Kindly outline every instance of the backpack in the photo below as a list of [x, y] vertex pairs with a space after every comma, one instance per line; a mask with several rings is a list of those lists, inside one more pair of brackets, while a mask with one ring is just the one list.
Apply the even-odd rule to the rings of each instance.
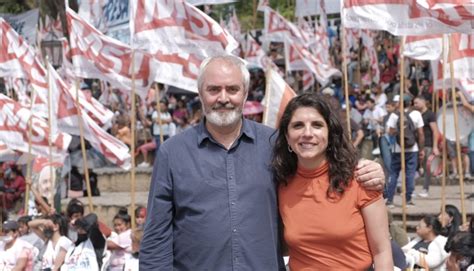
[[[404, 136], [405, 148], [410, 148], [414, 146], [417, 142], [417, 129], [414, 123], [410, 117], [409, 116], [410, 111], [406, 113], [404, 113], [405, 118], [404, 125]], [[400, 115], [398, 112], [397, 115], [399, 118], [397, 124], [397, 130], [396, 141], [401, 147], [400, 132]]]

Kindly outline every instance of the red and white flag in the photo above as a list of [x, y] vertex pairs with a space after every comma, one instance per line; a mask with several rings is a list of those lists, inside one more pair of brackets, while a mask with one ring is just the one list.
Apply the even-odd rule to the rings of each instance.
[[214, 20], [198, 9], [182, 0], [169, 1], [161, 0], [139, 0], [130, 2], [130, 24], [133, 48], [148, 52], [153, 55], [158, 70], [155, 81], [181, 88], [197, 93], [197, 77], [200, 64], [205, 58], [215, 55], [229, 54], [238, 47], [237, 41]]
[[310, 87], [313, 87], [315, 83], [315, 79], [313, 74], [309, 71], [304, 69], [302, 78], [303, 84], [303, 91], [307, 91], [308, 90], [312, 88]]
[[305, 31], [294, 24], [285, 19], [282, 15], [275, 11], [270, 8], [266, 8], [264, 12], [264, 32], [265, 40], [269, 41], [280, 42], [284, 42], [286, 37], [291, 39], [306, 46], [308, 46], [315, 41], [311, 39], [314, 35]]
[[[40, 62], [38, 57], [29, 45], [4, 21], [0, 17], [0, 77], [4, 77], [23, 78], [27, 79], [34, 91], [34, 98], [33, 111], [43, 117], [47, 118], [48, 90], [47, 74], [46, 70]], [[92, 97], [86, 97], [83, 92], [79, 92], [80, 102], [83, 109], [101, 126], [108, 126], [113, 116], [113, 113]]]
[[407, 57], [419, 60], [437, 60], [441, 58], [442, 50], [442, 35], [441, 34], [437, 35], [433, 35], [413, 36], [407, 36], [406, 38], [403, 55]]
[[[50, 130], [47, 121], [38, 117], [30, 110], [4, 95], [0, 93], [0, 141], [4, 143], [9, 149], [19, 151], [27, 154], [29, 150], [29, 140], [31, 140], [32, 154], [36, 156], [49, 157], [49, 144]], [[52, 153], [54, 161], [62, 162], [67, 154], [67, 149], [71, 140], [71, 136], [65, 133], [52, 133]], [[31, 125], [32, 129], [31, 138], [29, 131], [29, 119], [32, 118]]]
[[458, 0], [353, 0], [344, 0], [342, 4], [342, 9], [341, 16], [344, 26], [348, 28], [356, 28], [380, 30], [385, 30], [395, 35], [423, 35], [447, 33], [472, 33], [474, 22], [474, 4], [472, 1]]
[[316, 54], [316, 58], [320, 59], [325, 63], [331, 63], [329, 53], [329, 45], [330, 47], [329, 38], [327, 32], [327, 28], [328, 22], [326, 13], [325, 8], [325, 2], [324, 0], [320, 0], [320, 8], [321, 12], [319, 24], [316, 30], [316, 37], [317, 45], [314, 52]]
[[254, 67], [262, 68], [265, 72], [269, 69], [273, 69], [276, 71], [280, 71], [277, 65], [272, 61], [270, 57], [268, 57], [261, 47], [257, 42], [251, 35], [247, 34], [247, 37], [245, 46], [242, 46], [244, 50], [244, 59], [247, 61], [249, 66]]
[[[469, 35], [456, 33], [457, 34], [451, 34], [451, 46], [445, 46], [445, 48], [450, 48], [451, 52], [446, 51], [444, 57], [440, 60], [432, 62], [432, 68], [435, 80], [435, 89], [442, 89], [443, 71], [444, 70], [445, 87], [449, 87], [451, 85], [450, 66], [449, 62], [452, 58], [453, 64], [453, 79], [459, 80], [457, 84], [462, 89], [471, 89], [470, 83], [474, 78], [474, 34]], [[468, 98], [472, 98], [472, 92], [467, 91]], [[447, 65], [442, 65], [443, 61]]]
[[135, 81], [136, 93], [145, 98], [150, 87], [156, 75], [151, 61], [152, 57], [149, 54], [136, 50], [134, 60], [132, 60], [133, 53], [131, 47], [103, 34], [77, 15], [72, 9], [67, 8], [66, 14], [69, 26], [71, 54], [75, 75], [84, 78], [98, 78], [109, 82], [116, 87], [132, 92], [132, 73], [134, 70], [135, 76]]
[[296, 96], [296, 94], [289, 86], [281, 76], [274, 70], [271, 69], [266, 72], [266, 93], [264, 99], [264, 107], [265, 107], [263, 119], [263, 124], [264, 124], [273, 128], [278, 128], [281, 117], [287, 105], [292, 98]]
[[341, 72], [328, 64], [323, 62], [323, 60], [318, 58], [300, 44], [296, 43], [289, 39], [286, 39], [285, 46], [285, 50], [286, 58], [291, 58], [296, 59], [297, 67], [289, 65], [287, 68], [288, 71], [293, 70], [308, 70], [312, 72], [315, 76], [317, 81], [323, 86], [329, 83], [332, 77], [341, 77]]
[[365, 48], [366, 52], [368, 56], [371, 75], [372, 80], [371, 81], [376, 83], [378, 84], [380, 80], [380, 73], [378, 60], [373, 37], [374, 34], [373, 31], [365, 29], [361, 31], [362, 42]]
[[[104, 155], [107, 160], [125, 169], [129, 169], [131, 157], [127, 146], [119, 140], [107, 132], [102, 128], [88, 115], [86, 111], [81, 110], [81, 114], [83, 123], [84, 137], [88, 140], [92, 147]], [[76, 89], [67, 85], [48, 63], [51, 73], [51, 86], [54, 91], [58, 105], [55, 111], [59, 129], [64, 132], [78, 136], [80, 135], [79, 116], [76, 101]]]

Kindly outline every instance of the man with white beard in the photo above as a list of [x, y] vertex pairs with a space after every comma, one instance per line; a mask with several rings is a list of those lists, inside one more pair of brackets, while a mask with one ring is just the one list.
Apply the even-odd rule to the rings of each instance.
[[[245, 64], [240, 58], [228, 55], [209, 58], [201, 64], [198, 80], [198, 90], [205, 117], [199, 124], [167, 140], [160, 148], [154, 167], [148, 201], [148, 214], [140, 252], [140, 270], [285, 270], [281, 255], [279, 215], [277, 205], [276, 185], [270, 166], [274, 130], [242, 117], [242, 110], [248, 94], [250, 76]], [[382, 189], [384, 175], [380, 166], [372, 162], [363, 162], [359, 165], [358, 178], [374, 189]]]

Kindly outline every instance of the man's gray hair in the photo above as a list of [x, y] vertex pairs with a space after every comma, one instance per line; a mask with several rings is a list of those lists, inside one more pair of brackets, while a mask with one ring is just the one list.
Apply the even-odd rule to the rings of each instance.
[[219, 56], [214, 56], [206, 58], [201, 64], [199, 70], [197, 82], [199, 92], [202, 88], [205, 71], [206, 71], [208, 64], [216, 60], [222, 60], [235, 66], [240, 69], [242, 76], [243, 83], [244, 89], [247, 92], [249, 89], [250, 78], [250, 74], [247, 68], [244, 60], [239, 57], [232, 55], [217, 55]]

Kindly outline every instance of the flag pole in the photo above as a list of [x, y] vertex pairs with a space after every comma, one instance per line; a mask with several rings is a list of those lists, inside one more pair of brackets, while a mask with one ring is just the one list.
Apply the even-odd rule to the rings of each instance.
[[132, 65], [131, 63], [132, 71], [131, 69], [132, 77], [132, 82], [131, 105], [131, 145], [131, 201], [131, 214], [132, 230], [136, 229], [135, 216], [135, 197], [136, 181], [135, 154], [134, 156], [135, 150], [135, 138], [136, 130], [135, 132], [136, 120], [136, 116], [135, 91], [136, 93], [135, 84], [135, 49], [132, 49]]
[[266, 124], [268, 123], [268, 118], [270, 106], [269, 104], [271, 92], [270, 77], [271, 69], [269, 66], [268, 68], [265, 75], [266, 79], [265, 94], [265, 108], [263, 116], [263, 123]]
[[458, 116], [457, 101], [455, 88], [454, 81], [454, 70], [452, 52], [452, 35], [449, 36], [449, 53], [450, 59], [449, 58], [450, 71], [451, 87], [451, 91], [453, 102], [455, 131], [456, 143], [457, 159], [459, 179], [461, 197], [461, 205], [462, 221], [464, 225], [467, 221], [464, 200], [464, 179], [462, 165], [461, 153], [460, 140], [458, 120]]
[[56, 184], [54, 174], [53, 164], [52, 143], [52, 135], [53, 137], [52, 128], [52, 92], [50, 78], [50, 72], [51, 74], [50, 68], [48, 57], [47, 55], [46, 58], [45, 62], [47, 66], [47, 70], [48, 90], [48, 121], [49, 135], [48, 137], [49, 153], [50, 173], [51, 195], [49, 199], [50, 205], [54, 210], [54, 206], [55, 208], [54, 201], [56, 190], [55, 188]]
[[352, 142], [351, 126], [350, 121], [351, 115], [351, 111], [349, 99], [348, 80], [347, 61], [346, 50], [346, 46], [347, 46], [345, 38], [346, 33], [346, 29], [343, 25], [342, 30], [343, 34], [341, 38], [343, 58], [343, 62], [342, 67], [343, 65], [344, 85], [345, 100], [346, 108], [346, 116], [347, 132], [349, 136], [349, 138]]
[[[163, 132], [162, 127], [161, 111], [160, 94], [160, 87], [159, 89], [158, 84], [156, 81], [155, 86], [155, 97], [157, 105], [157, 108], [154, 109], [157, 110], [157, 115], [159, 128], [160, 134], [160, 144], [162, 144], [164, 140]], [[155, 124], [154, 122], [153, 125]], [[158, 149], [158, 146], [157, 147]], [[156, 157], [155, 158], [156, 160]]]
[[29, 201], [30, 187], [32, 184], [31, 177], [32, 173], [31, 175], [32, 168], [31, 170], [32, 162], [32, 144], [31, 140], [32, 136], [32, 121], [33, 115], [32, 111], [33, 105], [33, 95], [30, 95], [30, 114], [31, 114], [28, 121], [28, 153], [27, 168], [27, 172], [26, 176], [27, 184], [25, 188], [25, 196], [24, 209], [24, 213], [27, 217], [28, 216], [29, 208]]
[[76, 79], [76, 102], [75, 100], [77, 110], [78, 120], [80, 132], [80, 137], [81, 149], [83, 161], [83, 167], [84, 175], [86, 183], [86, 188], [88, 200], [89, 212], [94, 212], [92, 199], [91, 195], [91, 191], [89, 171], [87, 161], [87, 154], [85, 145], [83, 124], [82, 111], [79, 101], [79, 94], [80, 88], [79, 79]]
[[252, 2], [253, 7], [253, 11], [252, 24], [252, 28], [255, 29], [257, 16], [257, 0], [253, 0], [253, 4]]
[[[447, 59], [445, 57], [446, 53], [445, 42], [445, 34], [442, 35], [442, 60], [443, 58], [442, 67], [442, 135], [443, 133], [442, 142], [443, 147], [442, 152], [442, 172], [441, 203], [441, 215], [444, 216], [445, 214], [446, 190], [447, 163], [447, 153], [446, 136], [445, 138], [446, 132], [446, 100], [445, 77], [445, 72], [444, 74]], [[444, 219], [442, 219], [442, 226], [445, 227], [444, 223]]]
[[[401, 163], [402, 185], [402, 212], [403, 228], [406, 232], [406, 175], [405, 171], [406, 169], [405, 160], [405, 154], [404, 125], [405, 120], [404, 117], [404, 100], [405, 82], [405, 78], [404, 55], [403, 54], [405, 43], [406, 36], [402, 36], [402, 41], [400, 51], [400, 60], [401, 58], [400, 67], [400, 102], [399, 106], [400, 116], [399, 114], [400, 122], [400, 138], [401, 150], [400, 155], [401, 153]], [[395, 179], [390, 181], [396, 181]]]

